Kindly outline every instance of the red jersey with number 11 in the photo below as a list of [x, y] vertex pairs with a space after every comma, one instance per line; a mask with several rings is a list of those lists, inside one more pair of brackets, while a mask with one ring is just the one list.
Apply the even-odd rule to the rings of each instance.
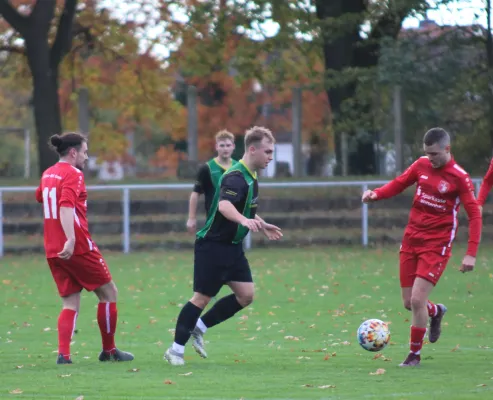
[[62, 250], [66, 241], [66, 237], [61, 224], [60, 217], [60, 207], [65, 207], [72, 208], [74, 213], [74, 229], [76, 241], [73, 254], [76, 255], [82, 254], [92, 250], [95, 246], [91, 238], [88, 230], [87, 213], [87, 193], [83, 173], [72, 165], [66, 162], [58, 162], [43, 173], [40, 184], [36, 191], [36, 200], [43, 204], [44, 214], [44, 243], [47, 258], [51, 258], [58, 257], [58, 253]]
[[461, 201], [464, 205], [469, 219], [469, 238], [467, 254], [475, 257], [481, 236], [482, 222], [479, 207], [474, 195], [474, 187], [468, 174], [452, 159], [447, 164], [440, 168], [433, 168], [427, 157], [421, 157], [410, 166], [404, 173], [387, 184], [375, 190], [378, 199], [389, 198], [398, 194], [408, 187], [416, 183], [417, 185], [407, 227], [404, 234], [403, 242], [412, 246], [437, 249], [443, 254], [447, 254], [450, 250], [458, 228], [458, 214]]

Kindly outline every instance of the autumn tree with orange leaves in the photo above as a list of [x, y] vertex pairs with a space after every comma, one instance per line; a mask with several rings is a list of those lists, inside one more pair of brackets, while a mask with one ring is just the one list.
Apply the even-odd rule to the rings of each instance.
[[316, 135], [330, 143], [330, 116], [327, 98], [323, 90], [323, 65], [321, 53], [309, 47], [299, 51], [300, 42], [284, 48], [272, 40], [254, 41], [248, 28], [252, 21], [257, 20], [262, 11], [243, 4], [221, 0], [207, 3], [195, 1], [184, 2], [180, 13], [188, 16], [187, 22], [170, 20], [169, 31], [174, 41], [179, 42], [180, 46], [170, 59], [170, 65], [185, 82], [175, 89], [185, 105], [186, 84], [197, 86], [199, 96], [198, 115], [200, 159], [204, 160], [213, 154], [213, 140], [215, 132], [225, 128], [240, 135], [251, 125], [264, 125], [278, 133], [289, 133], [291, 129], [291, 89], [297, 86], [307, 86], [303, 93], [303, 134], [305, 142]]
[[177, 131], [184, 130], [183, 118], [173, 118], [180, 113], [180, 106], [173, 101], [169, 92], [170, 80], [161, 65], [151, 54], [156, 41], [148, 43], [148, 48], [141, 49], [137, 36], [153, 24], [161, 23], [162, 15], [158, 12], [148, 12], [148, 0], [121, 0], [119, 5], [134, 12], [142, 6], [143, 23], [133, 23], [135, 15], [131, 16], [124, 22], [110, 15], [107, 10], [97, 7], [98, 2], [94, 0], [0, 0], [0, 13], [3, 17], [0, 24], [1, 40], [0, 51], [9, 55], [8, 62], [21, 66], [13, 78], [32, 89], [31, 102], [34, 112], [37, 135], [40, 172], [56, 161], [56, 155], [48, 150], [46, 144], [49, 136], [62, 131], [62, 122], [70, 129], [76, 129], [76, 93], [81, 86], [88, 87], [92, 109], [91, 148], [113, 157], [125, 152], [126, 146], [123, 133], [138, 125], [146, 131], [158, 126]]

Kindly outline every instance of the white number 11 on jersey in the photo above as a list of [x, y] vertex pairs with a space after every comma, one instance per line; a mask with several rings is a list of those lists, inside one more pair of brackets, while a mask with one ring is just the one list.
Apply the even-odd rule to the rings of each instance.
[[[46, 187], [43, 190], [43, 195], [44, 217], [46, 219], [57, 219], [57, 207], [56, 186], [50, 189]], [[50, 213], [50, 204], [51, 206], [51, 216]]]

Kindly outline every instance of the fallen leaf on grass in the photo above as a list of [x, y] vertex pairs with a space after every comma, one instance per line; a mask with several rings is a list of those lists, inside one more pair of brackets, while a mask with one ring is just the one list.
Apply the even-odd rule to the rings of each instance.
[[380, 358], [384, 361], [392, 361], [391, 359], [384, 356], [383, 354], [379, 353], [377, 354], [372, 358], [373, 360], [380, 359]]
[[163, 383], [167, 385], [170, 385], [175, 383], [173, 382], [172, 381], [167, 379], [166, 381], [165, 379]]
[[23, 365], [21, 365], [17, 366], [14, 368], [19, 369], [23, 368]]
[[23, 390], [19, 389], [15, 389], [11, 391], [8, 392], [11, 394], [22, 394], [23, 392]]
[[189, 376], [193, 374], [193, 372], [187, 372], [189, 373], [179, 374], [181, 376]]
[[140, 370], [141, 369], [134, 368], [132, 369], [127, 370], [127, 372], [136, 373], [134, 372], [139, 372]]
[[11, 284], [11, 280], [3, 280], [2, 283], [6, 285], [10, 285]]
[[84, 396], [80, 395], [82, 396], [78, 396], [77, 398], [74, 399], [77, 400], [84, 400]]
[[452, 352], [454, 352], [460, 349], [458, 348], [460, 347], [458, 343], [451, 351]]
[[71, 376], [71, 374], [67, 374], [65, 375], [57, 375], [58, 377], [63, 378], [67, 378]]
[[245, 339], [246, 340], [247, 340], [251, 341], [256, 339], [256, 338], [254, 335], [253, 337]]
[[284, 339], [289, 340], [299, 341], [300, 339], [298, 337], [292, 336], [285, 336]]
[[325, 361], [329, 360], [330, 356], [331, 355], [327, 354], [324, 356], [324, 361]]
[[488, 385], [485, 384], [481, 384], [477, 385], [477, 387], [484, 387]]
[[386, 370], [381, 368], [380, 368], [378, 369], [377, 370], [377, 371], [372, 373], [371, 371], [369, 374], [370, 375], [381, 375], [385, 374]]
[[310, 384], [304, 384], [306, 385], [302, 385], [302, 387], [314, 387], [314, 385]]
[[319, 389], [323, 389], [334, 388], [337, 386], [333, 385], [321, 385], [323, 386], [318, 386]]

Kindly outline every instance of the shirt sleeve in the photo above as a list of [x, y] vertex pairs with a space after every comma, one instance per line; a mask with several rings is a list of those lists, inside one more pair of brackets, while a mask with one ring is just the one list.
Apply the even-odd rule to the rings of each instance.
[[400, 193], [410, 186], [417, 182], [418, 176], [418, 170], [417, 165], [420, 160], [416, 161], [402, 174], [383, 186], [374, 190], [377, 195], [377, 200], [386, 199], [392, 197]]
[[478, 203], [474, 195], [474, 187], [469, 176], [466, 175], [460, 179], [460, 184], [459, 188], [460, 192], [460, 200], [464, 205], [469, 221], [469, 236], [467, 254], [474, 257], [476, 256], [481, 237], [482, 227], [482, 218]]
[[197, 175], [195, 185], [194, 184], [193, 192], [200, 193], [198, 194], [203, 194], [205, 190], [206, 182], [207, 179], [210, 179], [210, 172], [209, 168], [207, 164], [205, 164], [200, 167], [198, 172]]
[[39, 203], [42, 203], [43, 201], [41, 185], [37, 187], [35, 194], [36, 201]]
[[493, 185], [493, 159], [490, 164], [489, 168], [486, 174], [483, 179], [479, 192], [478, 199], [477, 201], [480, 206], [483, 206]]
[[84, 179], [82, 173], [78, 173], [74, 171], [74, 172], [68, 175], [62, 180], [61, 185], [60, 203], [59, 204], [60, 207], [64, 207], [75, 208], [76, 202], [81, 190], [84, 186]]
[[243, 177], [239, 174], [232, 173], [225, 176], [222, 181], [220, 189], [220, 196], [219, 200], [225, 200], [229, 201], [233, 204], [237, 204], [242, 202], [247, 194], [248, 186]]

